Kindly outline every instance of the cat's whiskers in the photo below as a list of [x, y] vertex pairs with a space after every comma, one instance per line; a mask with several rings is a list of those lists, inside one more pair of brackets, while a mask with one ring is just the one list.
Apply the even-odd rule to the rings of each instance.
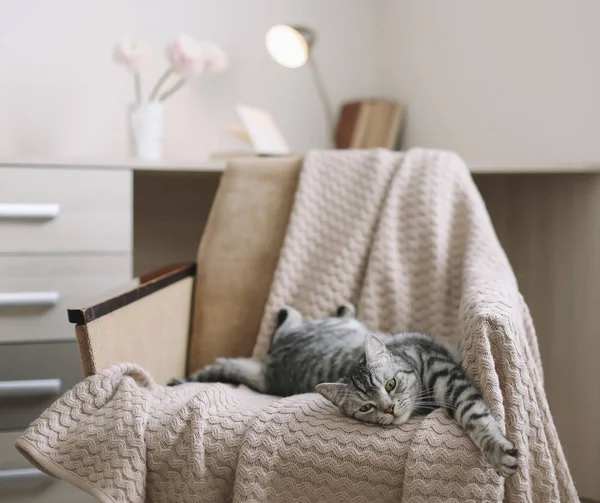
[[415, 402], [414, 405], [419, 407], [428, 406], [433, 408], [437, 408], [441, 407], [449, 409], [455, 410], [458, 408], [455, 406], [450, 404], [444, 403], [437, 403], [439, 402], [434, 403], [428, 402]]
[[[452, 393], [448, 392], [440, 396], [434, 393], [429, 394], [425, 395], [417, 395], [416, 400], [428, 399], [433, 401], [437, 403], [439, 403], [439, 398], [445, 399], [450, 398], [451, 398], [451, 394]], [[443, 403], [446, 404], [446, 402]]]

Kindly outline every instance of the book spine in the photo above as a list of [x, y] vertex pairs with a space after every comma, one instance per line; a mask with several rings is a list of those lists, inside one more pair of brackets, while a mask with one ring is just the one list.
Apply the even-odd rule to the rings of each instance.
[[341, 149], [345, 149], [350, 148], [351, 145], [353, 132], [356, 126], [361, 104], [360, 102], [351, 102], [343, 105], [341, 109], [339, 119], [335, 133], [335, 138], [336, 148]]
[[404, 119], [404, 106], [399, 103], [394, 103], [391, 112], [391, 118], [387, 133], [387, 137], [385, 141], [385, 147], [392, 150], [396, 148], [398, 143], [399, 135], [403, 127]]
[[367, 148], [383, 147], [387, 134], [389, 118], [389, 103], [383, 100], [376, 100], [373, 104], [373, 108], [364, 145]]
[[365, 148], [368, 129], [370, 123], [373, 110], [373, 103], [369, 100], [363, 100], [361, 103], [357, 118], [356, 124], [353, 131], [350, 148]]

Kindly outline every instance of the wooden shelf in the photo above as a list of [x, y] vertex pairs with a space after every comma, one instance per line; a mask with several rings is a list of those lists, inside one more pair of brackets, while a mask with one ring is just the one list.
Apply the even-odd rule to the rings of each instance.
[[20, 157], [16, 158], [0, 158], [0, 167], [4, 166], [19, 167], [34, 167], [38, 168], [43, 167], [82, 169], [127, 169], [137, 171], [180, 171], [203, 172], [223, 172], [226, 166], [226, 161], [222, 160], [178, 161], [148, 162], [138, 161], [134, 159], [92, 158], [31, 158]]
[[524, 165], [509, 166], [475, 165], [471, 167], [471, 172], [475, 174], [561, 174], [594, 173], [600, 173], [600, 163], [598, 164], [571, 164], [549, 165], [536, 165], [522, 166]]
[[[36, 158], [17, 157], [0, 159], [0, 166], [45, 167], [61, 167], [79, 169], [131, 169], [136, 171], [209, 172], [222, 172], [226, 167], [228, 159], [209, 159], [194, 161], [186, 161], [168, 160], [156, 163], [139, 161], [133, 159], [95, 158]], [[505, 166], [499, 165], [471, 165], [472, 174], [559, 174], [600, 173], [600, 163], [596, 163], [524, 165]], [[241, 157], [249, 154], [240, 154]]]

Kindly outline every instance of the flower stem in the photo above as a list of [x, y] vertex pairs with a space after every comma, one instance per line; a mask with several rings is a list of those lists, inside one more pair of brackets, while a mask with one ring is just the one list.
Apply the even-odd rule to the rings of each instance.
[[140, 76], [138, 72], [134, 72], [135, 93], [136, 102], [139, 106], [141, 103], [141, 83]]
[[168, 90], [163, 93], [159, 98], [159, 101], [163, 101], [165, 100], [181, 88], [187, 81], [187, 79], [183, 78], [181, 78], [175, 85]]
[[171, 74], [173, 69], [169, 68], [163, 73], [163, 74], [157, 82], [153, 89], [152, 89], [151, 93], [149, 97], [149, 100], [154, 100], [158, 94], [159, 91], [162, 86]]

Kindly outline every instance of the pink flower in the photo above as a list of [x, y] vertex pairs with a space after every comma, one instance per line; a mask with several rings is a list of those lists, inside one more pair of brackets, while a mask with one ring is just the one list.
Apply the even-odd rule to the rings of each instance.
[[229, 64], [228, 59], [224, 51], [215, 44], [211, 42], [197, 40], [186, 34], [181, 34], [167, 47], [167, 55], [173, 71], [186, 78], [202, 72], [205, 70], [211, 72], [220, 72], [225, 70]]
[[128, 35], [123, 37], [116, 43], [113, 55], [116, 62], [123, 65], [132, 72], [139, 72], [140, 68], [149, 59], [149, 46], [145, 40], [131, 35]]
[[184, 77], [189, 77], [203, 71], [205, 67], [204, 51], [201, 44], [196, 40], [190, 36], [185, 34], [180, 34], [167, 48], [167, 56], [170, 62], [172, 70]]
[[201, 44], [204, 52], [205, 66], [207, 71], [215, 73], [221, 72], [227, 69], [229, 65], [229, 61], [227, 56], [223, 50], [215, 44], [210, 42], [202, 42]]

